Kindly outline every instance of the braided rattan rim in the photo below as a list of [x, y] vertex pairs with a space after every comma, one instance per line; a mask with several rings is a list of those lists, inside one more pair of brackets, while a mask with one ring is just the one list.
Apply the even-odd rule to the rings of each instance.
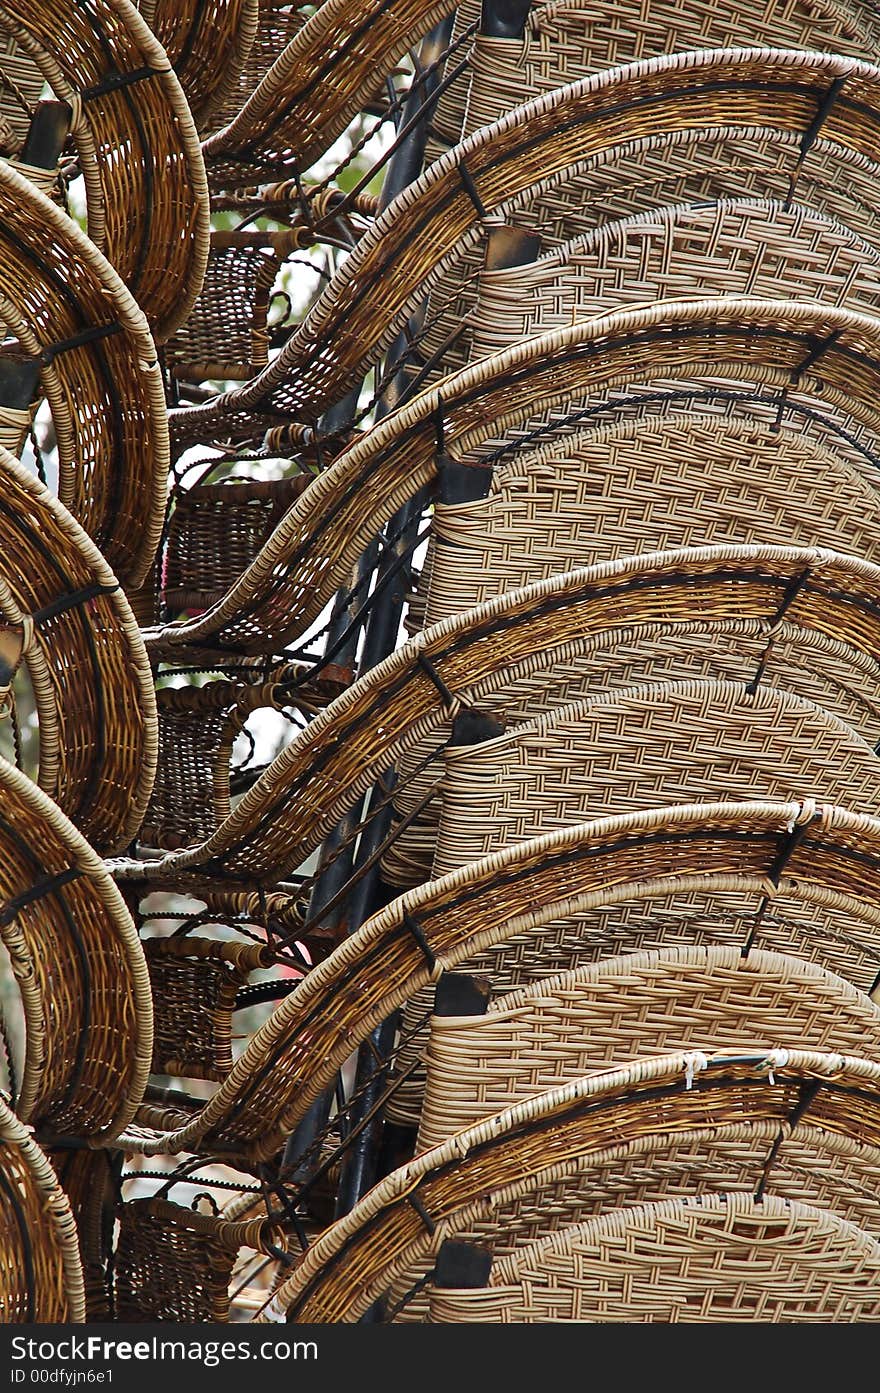
[[[792, 374], [814, 343], [840, 334], [813, 372], [804, 373], [796, 385], [852, 414], [874, 436], [880, 429], [880, 319], [810, 302], [717, 297], [664, 303], [610, 314], [522, 342], [451, 375], [439, 386], [425, 390], [367, 432], [298, 498], [249, 568], [217, 605], [195, 620], [148, 634], [148, 645], [159, 655], [209, 637], [237, 651], [264, 651], [267, 641], [282, 643], [305, 631], [346, 577], [376, 529], [421, 488], [436, 482], [438, 416], [443, 418], [444, 450], [456, 459], [496, 435], [501, 424], [527, 419], [533, 412], [648, 375], [635, 361], [635, 347], [651, 350], [653, 376], [694, 375], [701, 333], [712, 339], [713, 377], [724, 369], [721, 344], [735, 362], [730, 372], [744, 381], [765, 380], [779, 392], [792, 390]], [[694, 339], [692, 356], [679, 363], [683, 342]], [[284, 627], [278, 627], [279, 591], [283, 595]]]
[[[501, 852], [408, 892], [375, 915], [311, 972], [257, 1032], [217, 1093], [193, 1120], [158, 1132], [135, 1128], [123, 1141], [149, 1154], [215, 1147], [255, 1160], [270, 1158], [361, 1040], [406, 1001], [467, 958], [513, 936], [593, 906], [666, 892], [746, 890], [764, 896], [786, 895], [844, 910], [867, 928], [863, 950], [869, 952], [880, 923], [880, 820], [826, 805], [758, 802], [668, 808], [603, 819], [567, 829]], [[777, 884], [770, 875], [781, 849], [795, 828], [807, 829]], [[419, 925], [432, 960], [405, 924], [408, 919]], [[601, 861], [610, 852], [624, 858], [610, 873]], [[692, 845], [688, 867], [681, 868], [682, 849]]]
[[[100, 644], [125, 654], [124, 665], [132, 675], [129, 689], [110, 689], [106, 680], [99, 694], [104, 700], [101, 742], [94, 741], [95, 762], [90, 804], [78, 816], [87, 835], [106, 817], [116, 829], [110, 849], [129, 843], [140, 827], [153, 785], [158, 757], [158, 726], [155, 690], [150, 664], [131, 607], [101, 552], [58, 500], [7, 451], [0, 446], [0, 480], [4, 473], [33, 498], [35, 509], [50, 513], [79, 561], [84, 562], [110, 599], [118, 628], [101, 625]], [[65, 711], [58, 704], [49, 675], [55, 664], [62, 668], [68, 655], [43, 645], [38, 624], [34, 625], [34, 641], [24, 658], [30, 669], [39, 718], [40, 752], [40, 783], [64, 811], [68, 796], [63, 781], [64, 760], [59, 758], [64, 745], [83, 741], [86, 732], [71, 729]], [[30, 617], [18, 608], [15, 595], [22, 578], [19, 574], [0, 578], [0, 600], [7, 619], [18, 624]], [[126, 745], [136, 730], [139, 747], [134, 769], [126, 774], [127, 763], [116, 757], [116, 746]], [[71, 644], [75, 644], [82, 625], [90, 629], [94, 623], [86, 608], [70, 630]], [[60, 566], [65, 560], [56, 554], [55, 560]], [[135, 781], [126, 785], [132, 772]]]
[[[355, 1207], [317, 1240], [271, 1301], [270, 1314], [287, 1312], [288, 1321], [322, 1323], [355, 1319], [378, 1295], [383, 1276], [423, 1226], [425, 1213], [434, 1226], [477, 1196], [528, 1172], [539, 1174], [553, 1163], [599, 1150], [604, 1143], [602, 1115], [606, 1126], [629, 1105], [636, 1118], [643, 1107], [650, 1130], [676, 1131], [701, 1125], [697, 1119], [711, 1112], [713, 1098], [725, 1094], [730, 1106], [746, 1105], [754, 1118], [776, 1114], [782, 1123], [807, 1082], [819, 1082], [807, 1115], [810, 1124], [874, 1144], [880, 1136], [880, 1065], [851, 1057], [798, 1051], [780, 1051], [769, 1054], [712, 1056], [678, 1053], [581, 1079], [496, 1115], [420, 1156], [379, 1182]], [[779, 1102], [787, 1092], [791, 1103]]]
[[[83, 1323], [86, 1318], [84, 1283], [77, 1230], [68, 1200], [46, 1155], [33, 1139], [28, 1128], [10, 1110], [0, 1097], [0, 1143], [16, 1148], [20, 1153], [43, 1200], [44, 1213], [55, 1232], [63, 1271], [63, 1284], [68, 1307], [66, 1319], [74, 1323]], [[58, 1312], [53, 1312], [51, 1318], [58, 1319]], [[46, 1320], [46, 1314], [37, 1318]]]

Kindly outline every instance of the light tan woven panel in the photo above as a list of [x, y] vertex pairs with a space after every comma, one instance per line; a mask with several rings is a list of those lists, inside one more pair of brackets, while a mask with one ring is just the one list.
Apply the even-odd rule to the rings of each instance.
[[[495, 993], [511, 993], [527, 984], [542, 985], [548, 978], [591, 964], [602, 964], [620, 954], [665, 953], [724, 945], [739, 954], [752, 941], [766, 950], [812, 964], [853, 984], [861, 992], [872, 990], [880, 969], [880, 961], [870, 933], [852, 910], [824, 902], [810, 902], [796, 895], [779, 895], [768, 909], [761, 890], [722, 878], [709, 887], [671, 889], [668, 882], [647, 882], [616, 895], [609, 889], [609, 903], [580, 911], [575, 917], [553, 921], [551, 915], [537, 911], [538, 922], [526, 931], [499, 936], [494, 946], [466, 958], [459, 966], [467, 972], [488, 977]], [[388, 1116], [403, 1125], [417, 1127], [422, 1117], [426, 1074], [424, 1058], [428, 1045], [433, 990], [425, 987], [404, 1008], [403, 1040], [394, 1066], [401, 1079], [388, 1105]]]
[[488, 498], [463, 504], [437, 504], [425, 624], [429, 626], [501, 592], [592, 561], [610, 560], [631, 553], [698, 544], [780, 542], [835, 547], [876, 561], [880, 556], [880, 471], [863, 461], [861, 470], [835, 452], [832, 433], [803, 422], [801, 431], [777, 428], [744, 412], [726, 416], [681, 412], [671, 408], [662, 419], [625, 419], [574, 435], [551, 438], [537, 449], [513, 451], [494, 469]]
[[528, 335], [568, 326], [577, 319], [659, 299], [711, 294], [814, 299], [876, 314], [880, 301], [880, 252], [848, 228], [802, 206], [791, 207], [765, 200], [734, 200], [705, 205], [674, 205], [601, 226], [586, 237], [573, 240], [529, 265], [482, 271], [474, 314], [473, 357], [484, 356]]
[[473, 45], [470, 83], [463, 135], [496, 120], [521, 103], [603, 69], [683, 50], [757, 44], [849, 54], [873, 62], [880, 53], [880, 27], [874, 7], [860, 2], [804, 4], [799, 0], [749, 0], [745, 5], [727, 0], [720, 4], [683, 6], [672, 0], [614, 0], [609, 6], [560, 0], [534, 6], [527, 19], [523, 39], [502, 39], [477, 33]]
[[[742, 1123], [678, 1135], [655, 1134], [544, 1173], [537, 1187], [527, 1178], [458, 1211], [444, 1224], [442, 1237], [489, 1247], [498, 1261], [562, 1229], [619, 1209], [681, 1197], [736, 1192], [752, 1197], [763, 1182], [774, 1196], [811, 1204], [833, 1213], [877, 1238], [876, 1178], [880, 1152], [801, 1124], [773, 1153], [780, 1136], [779, 1128], [765, 1122]], [[401, 1322], [422, 1322], [427, 1318], [430, 1286], [419, 1285], [433, 1264], [439, 1242], [400, 1269], [388, 1293], [389, 1318]]]
[[[485, 1214], [501, 1191], [514, 1184], [538, 1194], [545, 1178], [557, 1179], [563, 1168], [591, 1158], [654, 1134], [668, 1144], [678, 1134], [777, 1119], [784, 1142], [791, 1112], [780, 1112], [781, 1098], [804, 1099], [803, 1084], [813, 1077], [806, 1125], [875, 1147], [878, 1139], [877, 1066], [862, 1060], [780, 1051], [776, 1055], [732, 1056], [679, 1055], [649, 1060], [582, 1079], [498, 1114], [431, 1151], [422, 1153], [378, 1183], [349, 1214], [323, 1233], [273, 1298], [270, 1311], [304, 1323], [354, 1320], [404, 1272], [425, 1258], [463, 1210]], [[765, 1151], [764, 1180], [769, 1181], [776, 1146]]]
[[[748, 682], [760, 675], [761, 685], [795, 693], [841, 719], [872, 747], [880, 740], [880, 683], [875, 669], [847, 647], [831, 640], [814, 643], [802, 632], [783, 623], [768, 650], [765, 639], [747, 626], [696, 626], [686, 634], [658, 626], [617, 635], [580, 650], [573, 649], [561, 660], [518, 676], [503, 688], [486, 694], [480, 708], [494, 712], [508, 728], [532, 722], [537, 714], [573, 704], [598, 691], [615, 692], [634, 685], [700, 679]], [[402, 830], [383, 857], [383, 874], [390, 883], [403, 886], [421, 883], [430, 876], [440, 814], [440, 789], [443, 779], [442, 749], [452, 735], [449, 721], [402, 755], [394, 807], [400, 819], [412, 813], [434, 788], [438, 791], [414, 821]]]
[[880, 1007], [843, 978], [798, 958], [754, 950], [744, 957], [741, 948], [687, 946], [605, 959], [494, 999], [484, 1017], [432, 1016], [425, 1061], [426, 1083], [417, 1148], [423, 1151], [498, 1111], [578, 1076], [644, 1056], [691, 1048], [714, 1052], [794, 1046], [859, 1053], [880, 1060]]
[[[208, 1105], [196, 1113], [154, 1103], [144, 1107], [121, 1143], [148, 1154], [217, 1152], [247, 1156], [247, 1164], [273, 1156], [313, 1102], [375, 1025], [431, 988], [440, 971], [471, 963], [477, 954], [491, 964], [491, 946], [499, 945], [512, 974], [529, 980], [577, 963], [666, 942], [748, 944], [813, 960], [868, 991], [880, 972], [880, 821], [824, 805], [760, 802], [657, 810], [578, 826], [509, 850], [392, 902], [309, 974], [248, 1045]], [[563, 941], [555, 958], [547, 950], [546, 924], [575, 912], [587, 926], [586, 938]], [[265, 896], [258, 907], [282, 924], [283, 895]], [[408, 914], [428, 926], [430, 957], [405, 922]], [[210, 909], [223, 908], [216, 895], [205, 893]], [[780, 877], [780, 854], [787, 846], [791, 852]], [[256, 898], [224, 896], [226, 904]], [[419, 1092], [412, 1121], [418, 1124]]]
[[[749, 695], [742, 684], [707, 680], [628, 688], [556, 710], [493, 741], [445, 750], [432, 873], [435, 878], [510, 846], [590, 818], [667, 805], [805, 794], [876, 813], [880, 796], [877, 756], [847, 725], [802, 698], [768, 687]], [[430, 1008], [430, 990], [422, 991], [405, 1007], [402, 1028], [407, 1040], [397, 1066], [404, 1075], [426, 1044], [425, 1014]], [[418, 1119], [424, 1071], [420, 1068], [405, 1079], [388, 1109], [396, 1121]], [[557, 959], [587, 936], [587, 926], [574, 922], [545, 931], [553, 940]], [[397, 861], [402, 870], [412, 870], [433, 831], [426, 826], [404, 844], [410, 862]], [[516, 970], [516, 960], [508, 967], [503, 952], [495, 950], [492, 966], [507, 982]], [[539, 956], [540, 941], [529, 946], [532, 963]]]
[[0, 1308], [0, 1324], [18, 1324], [82, 1322], [85, 1318], [85, 1297], [76, 1228], [70, 1206], [47, 1157], [30, 1136], [29, 1130], [11, 1113], [4, 1099], [0, 1099]]
[[675, 803], [724, 799], [814, 797], [875, 814], [880, 810], [880, 759], [843, 722], [796, 696], [760, 686], [753, 695], [741, 684], [698, 681], [627, 689], [552, 712], [495, 740], [446, 750], [440, 827], [433, 869], [434, 877], [509, 845], [589, 818]]
[[[541, 179], [540, 175], [519, 195], [505, 203], [503, 217], [508, 223], [538, 236], [545, 255], [606, 225], [681, 205], [751, 200], [785, 205], [794, 196], [802, 217], [816, 212], [850, 231], [858, 242], [876, 247], [880, 244], [872, 162], [821, 138], [811, 147], [792, 184], [800, 150], [799, 142], [788, 133], [758, 128], [748, 130], [720, 127], [706, 131], [661, 131], [644, 138], [615, 145], [567, 170], [564, 178]], [[474, 358], [474, 331], [481, 331], [478, 304], [484, 276], [484, 244], [460, 249], [430, 292], [423, 351], [426, 356], [443, 351], [438, 371], [449, 372]], [[679, 287], [685, 285], [686, 256], [680, 263]], [[834, 278], [832, 262], [826, 292]]]
[[863, 1322], [880, 1320], [880, 1245], [868, 1234], [829, 1212], [769, 1195], [761, 1201], [737, 1193], [671, 1201], [618, 1212], [560, 1232], [497, 1263], [484, 1290], [431, 1291], [430, 1322], [546, 1323], [623, 1321], [644, 1323], [789, 1322]]

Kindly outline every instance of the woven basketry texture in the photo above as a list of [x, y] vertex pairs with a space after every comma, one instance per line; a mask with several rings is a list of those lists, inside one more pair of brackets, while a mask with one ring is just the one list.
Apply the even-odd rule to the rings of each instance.
[[877, 1065], [840, 1056], [781, 1051], [776, 1056], [667, 1056], [581, 1080], [512, 1108], [418, 1156], [374, 1186], [350, 1213], [325, 1232], [273, 1297], [271, 1309], [301, 1323], [355, 1320], [385, 1291], [401, 1267], [411, 1265], [417, 1247], [427, 1248], [450, 1214], [530, 1175], [537, 1190], [541, 1173], [576, 1156], [583, 1158], [640, 1136], [675, 1133], [743, 1120], [744, 1112], [754, 1123], [775, 1117], [784, 1131], [807, 1080], [819, 1084], [811, 1093], [806, 1124], [874, 1146], [878, 1138]]
[[0, 447], [0, 515], [4, 534], [0, 555], [0, 607], [5, 622], [21, 632], [22, 658], [29, 672], [39, 729], [39, 783], [97, 849], [112, 851], [128, 844], [139, 828], [152, 787], [157, 761], [156, 705], [151, 672], [137, 626], [117, 580], [99, 552], [63, 506], [16, 460]]
[[82, 1322], [85, 1318], [84, 1286], [75, 1225], [67, 1199], [44, 1152], [33, 1140], [28, 1129], [11, 1113], [5, 1101], [0, 1098], [0, 1242], [3, 1258], [0, 1268], [0, 1322], [5, 1324]]
[[545, 1323], [625, 1321], [677, 1323], [755, 1322], [874, 1322], [880, 1319], [880, 1246], [870, 1235], [835, 1215], [798, 1202], [767, 1196], [759, 1203], [745, 1194], [725, 1194], [679, 1199], [610, 1214], [558, 1233], [501, 1261], [493, 1268], [486, 1290], [432, 1290], [429, 1319], [433, 1322]]
[[0, 779], [4, 797], [3, 852], [0, 862], [0, 932], [18, 992], [25, 1029], [24, 1059], [14, 1070], [15, 1109], [24, 1121], [38, 1124], [41, 1136], [110, 1140], [127, 1124], [142, 1099], [149, 1071], [152, 1042], [152, 1011], [149, 979], [140, 942], [120, 894], [101, 859], [48, 798], [30, 780], [1, 760]]
[[72, 131], [85, 180], [89, 236], [106, 255], [145, 312], [156, 337], [161, 342], [183, 321], [200, 287], [208, 254], [209, 226], [208, 191], [197, 132], [183, 92], [164, 51], [132, 4], [125, 0], [95, 0], [86, 8], [60, 0], [5, 0], [0, 10], [0, 25], [30, 54], [56, 95], [69, 103], [73, 111]]
[[787, 1046], [848, 1052], [858, 1049], [864, 1057], [880, 1060], [880, 1007], [837, 975], [795, 957], [753, 950], [744, 957], [740, 948], [689, 946], [608, 958], [494, 999], [485, 1017], [432, 1016], [426, 1059], [426, 1085], [417, 1150], [426, 1150], [486, 1117], [586, 1073], [644, 1057], [692, 1048], [714, 1053]]

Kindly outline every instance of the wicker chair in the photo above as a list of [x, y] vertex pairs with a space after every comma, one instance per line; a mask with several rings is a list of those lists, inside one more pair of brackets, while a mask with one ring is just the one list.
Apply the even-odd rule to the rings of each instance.
[[3, 1256], [0, 1281], [0, 1324], [83, 1322], [86, 1318], [82, 1268], [78, 1248], [76, 1228], [67, 1199], [45, 1154], [31, 1137], [29, 1131], [0, 1098], [0, 1240]]
[[745, 683], [698, 680], [626, 688], [555, 709], [506, 733], [476, 744], [451, 744], [443, 753], [445, 772], [440, 793], [442, 807], [433, 871], [436, 877], [516, 843], [585, 820], [671, 804], [765, 797], [778, 802], [801, 795], [880, 815], [880, 763], [876, 754], [845, 722], [798, 696], [769, 687], [750, 691]]
[[859, 1050], [864, 1057], [880, 1061], [880, 1008], [861, 991], [825, 969], [793, 956], [734, 947], [689, 945], [602, 959], [493, 999], [484, 1015], [433, 1014], [426, 1060], [426, 1086], [416, 1151], [426, 1150], [499, 1111], [586, 1074], [641, 1058], [696, 1048], [718, 1053], [792, 1045], [826, 1052]]
[[[342, 454], [292, 508], [249, 569], [218, 605], [194, 621], [146, 636], [156, 656], [171, 655], [177, 646], [211, 643], [239, 651], [263, 652], [306, 631], [341, 584], [346, 584], [357, 558], [383, 523], [420, 488], [435, 485], [443, 457], [438, 458], [437, 435], [442, 424], [444, 457], [475, 462], [495, 438], [546, 420], [549, 412], [576, 410], [589, 400], [600, 414], [627, 395], [665, 386], [699, 381], [710, 406], [732, 394], [745, 398], [766, 421], [770, 405], [786, 428], [809, 433], [854, 463], [861, 450], [865, 465], [876, 468], [878, 415], [877, 321], [848, 311], [795, 302], [718, 299], [635, 308], [526, 342], [444, 380], [442, 388], [428, 389], [377, 425]], [[818, 343], [826, 346], [817, 363], [809, 360]], [[694, 409], [705, 411], [698, 394]]]
[[156, 707], [152, 676], [138, 629], [119, 584], [98, 551], [62, 505], [8, 453], [0, 448], [0, 514], [3, 542], [0, 554], [0, 610], [16, 649], [0, 678], [0, 702], [14, 704], [14, 674], [18, 662], [26, 666], [38, 718], [40, 784], [97, 849], [116, 850], [128, 845], [139, 828], [151, 792], [157, 761]]
[[[211, 1101], [199, 1110], [145, 1105], [119, 1143], [148, 1154], [225, 1154], [250, 1167], [275, 1157], [290, 1132], [371, 1029], [459, 964], [486, 961], [493, 945], [520, 944], [522, 961], [540, 978], [576, 961], [691, 942], [754, 947], [811, 961], [867, 992], [875, 985], [880, 967], [876, 925], [880, 924], [880, 822], [839, 809], [762, 802], [659, 810], [577, 827], [504, 852], [410, 892], [382, 910], [311, 971], [254, 1036]], [[575, 935], [554, 955], [541, 931], [546, 923], [595, 910], [592, 936]], [[418, 1123], [422, 1090], [416, 1090], [412, 1122]]]
[[0, 260], [4, 269], [0, 317], [17, 341], [17, 354], [41, 365], [41, 388], [51, 408], [60, 457], [59, 497], [102, 550], [122, 583], [136, 586], [144, 576], [158, 544], [164, 513], [169, 455], [167, 422], [161, 376], [146, 320], [113, 269], [76, 225], [28, 180], [0, 160]]
[[129, 0], [94, 0], [87, 10], [63, 0], [5, 0], [0, 9], [0, 26], [30, 55], [56, 94], [73, 108], [73, 135], [85, 184], [89, 236], [106, 255], [143, 309], [159, 343], [186, 318], [200, 287], [208, 255], [209, 223], [208, 191], [198, 137], [188, 105], [164, 51]]
[[[781, 1146], [778, 1123], [743, 1119], [711, 1128], [641, 1136], [598, 1154], [588, 1154], [545, 1171], [537, 1188], [528, 1176], [483, 1200], [467, 1205], [448, 1219], [443, 1228], [451, 1241], [490, 1250], [499, 1261], [569, 1226], [622, 1209], [681, 1198], [737, 1192], [751, 1201], [756, 1194], [766, 1196], [768, 1170], [772, 1195], [810, 1204], [850, 1222], [876, 1238], [876, 1167], [880, 1154], [877, 1149], [809, 1126], [809, 1118], [787, 1133]], [[405, 1324], [427, 1320], [434, 1293], [433, 1279], [425, 1280], [431, 1268], [419, 1255], [399, 1272], [388, 1293], [389, 1318]]]
[[749, 297], [814, 300], [876, 315], [880, 306], [880, 251], [842, 225], [810, 209], [766, 200], [740, 200], [672, 205], [604, 224], [584, 237], [572, 240], [527, 265], [484, 269], [480, 277], [470, 351], [473, 358], [499, 351], [523, 338], [569, 327], [574, 321], [663, 299], [742, 294]]
[[207, 5], [192, 0], [183, 8], [178, 0], [140, 0], [138, 8], [172, 63], [197, 125], [201, 131], [211, 130], [218, 114], [237, 91], [258, 30], [260, 10], [259, 0], [213, 0]]
[[[823, 1138], [827, 1133], [874, 1148], [878, 1139], [878, 1065], [844, 1056], [781, 1051], [743, 1056], [672, 1055], [580, 1080], [510, 1109], [424, 1153], [377, 1184], [352, 1212], [324, 1233], [273, 1297], [269, 1310], [302, 1324], [357, 1320], [403, 1274], [424, 1278], [433, 1268], [434, 1254], [455, 1225], [456, 1213], [479, 1201], [484, 1214], [514, 1184], [540, 1194], [543, 1179], [556, 1167], [581, 1159], [583, 1186], [590, 1187], [589, 1159], [635, 1139], [662, 1136], [672, 1146], [677, 1132], [742, 1124], [744, 1109], [751, 1125], [775, 1121], [777, 1142], [765, 1150], [751, 1182], [773, 1194], [773, 1162], [792, 1130], [797, 1139], [801, 1118]], [[700, 1168], [696, 1168], [691, 1187], [700, 1193]]]
[[[701, 548], [630, 559], [556, 577], [495, 600], [426, 632], [379, 664], [326, 708], [274, 761], [212, 837], [200, 845], [155, 861], [116, 862], [113, 868], [118, 879], [157, 884], [196, 885], [221, 864], [227, 888], [277, 882], [299, 866], [353, 804], [406, 750], [448, 723], [461, 708], [485, 705], [530, 676], [540, 688], [553, 664], [567, 664], [597, 640], [607, 649], [637, 626], [667, 626], [685, 631], [732, 628], [764, 639], [764, 651], [782, 621], [815, 635], [815, 660], [820, 667], [826, 636], [833, 641], [835, 667], [847, 649], [872, 658], [880, 645], [872, 613], [878, 573], [869, 563], [825, 552], [779, 548]], [[848, 666], [848, 684], [858, 694], [860, 660]], [[759, 683], [764, 669], [760, 660], [753, 676]]]
[[272, 1241], [272, 1224], [264, 1219], [236, 1221], [187, 1209], [163, 1199], [134, 1199], [118, 1206], [120, 1228], [115, 1260], [115, 1318], [124, 1322], [229, 1322], [229, 1281], [240, 1250], [244, 1245], [260, 1250]]
[[153, 1072], [170, 1076], [223, 1081], [233, 1066], [232, 1041], [232, 1016], [239, 1004], [239, 994], [254, 970], [270, 966], [276, 957], [270, 946], [185, 936], [146, 939], [144, 948], [150, 975], [154, 1005]]
[[551, 0], [531, 5], [519, 36], [502, 37], [485, 31], [479, 0], [462, 0], [456, 11], [456, 36], [473, 27], [475, 31], [467, 51], [467, 68], [444, 94], [434, 122], [446, 144], [454, 144], [483, 125], [490, 124], [527, 99], [540, 96], [597, 71], [664, 54], [707, 48], [724, 48], [746, 43], [831, 52], [872, 60], [880, 49], [880, 40], [875, 13], [863, 4], [799, 6], [783, 1], [772, 6], [732, 4], [683, 7], [667, 0], [648, 5], [622, 0], [600, 11], [581, 0]]
[[248, 380], [265, 367], [269, 360], [268, 314], [274, 282], [287, 257], [298, 247], [300, 239], [295, 231], [269, 233], [246, 231], [214, 232], [203, 287], [188, 318], [164, 347], [164, 361], [174, 378], [197, 382], [207, 379]]
[[23, 1121], [35, 1124], [47, 1142], [59, 1137], [109, 1141], [130, 1121], [143, 1095], [149, 1071], [152, 1042], [152, 1015], [149, 978], [133, 923], [102, 861], [49, 799], [31, 781], [5, 762], [0, 762], [0, 782], [4, 797], [3, 853], [0, 859], [0, 892], [3, 898], [0, 933], [18, 991], [25, 1030], [24, 1066], [10, 1065], [16, 1111]]
[[170, 612], [207, 609], [220, 602], [245, 570], [249, 568], [272, 533], [309, 484], [310, 475], [300, 474], [287, 478], [205, 482], [175, 491], [163, 558], [161, 599]]
[[392, 4], [369, 0], [354, 13], [349, 0], [325, 0], [297, 31], [236, 115], [204, 143], [204, 155], [213, 187], [235, 188], [305, 172], [329, 147], [355, 115], [375, 96], [398, 58], [448, 11], [434, 0], [395, 0]]
[[726, 1193], [673, 1200], [617, 1212], [559, 1232], [494, 1264], [484, 1289], [433, 1286], [430, 1299], [431, 1323], [586, 1323], [610, 1321], [684, 1323], [749, 1322], [877, 1322], [880, 1318], [880, 1244], [865, 1231], [829, 1212], [791, 1200]]
[[[565, 185], [584, 161], [605, 162], [624, 144], [689, 132], [697, 147], [720, 130], [737, 131], [752, 172], [755, 164], [749, 132], [761, 127], [761, 139], [774, 145], [775, 180], [757, 196], [787, 198], [803, 167], [809, 168], [814, 140], [821, 128], [820, 162], [836, 155], [835, 185], [841, 190], [837, 207], [819, 205], [870, 241], [866, 228], [842, 210], [860, 200], [873, 224], [875, 199], [869, 183], [862, 183], [863, 161], [875, 159], [877, 144], [872, 104], [876, 101], [877, 70], [854, 60], [785, 50], [735, 49], [663, 58], [603, 73], [525, 105], [494, 126], [486, 127], [436, 162], [379, 217], [277, 358], [253, 382], [178, 413], [174, 427], [182, 438], [206, 438], [213, 431], [228, 432], [242, 416], [253, 431], [253, 411], [286, 412], [298, 421], [315, 422], [328, 405], [360, 381], [455, 257], [460, 261], [499, 223], [508, 222], [521, 202], [533, 204], [539, 191]], [[831, 83], [836, 97], [817, 127], [817, 111]], [[371, 289], [381, 280], [383, 288], [381, 318]], [[747, 192], [729, 183], [725, 196]]]
[[284, 682], [304, 670], [290, 663], [271, 673], [256, 671], [248, 682], [246, 670], [238, 680], [215, 680], [204, 686], [163, 687], [157, 692], [158, 722], [158, 762], [151, 796], [140, 830], [140, 846], [172, 851], [208, 839], [231, 812], [233, 746], [253, 713], [261, 709], [277, 711], [292, 703], [311, 712], [327, 704], [343, 683], [317, 682], [297, 687], [295, 699], [285, 693]]

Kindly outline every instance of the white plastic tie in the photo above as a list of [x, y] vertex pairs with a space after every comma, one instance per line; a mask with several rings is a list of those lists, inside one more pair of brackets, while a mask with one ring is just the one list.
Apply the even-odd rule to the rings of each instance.
[[685, 1087], [688, 1091], [692, 1089], [694, 1080], [696, 1074], [706, 1069], [708, 1065], [708, 1058], [704, 1053], [698, 1051], [685, 1055]]
[[767, 1061], [769, 1065], [768, 1074], [768, 1079], [771, 1086], [775, 1084], [775, 1069], [779, 1068], [783, 1068], [790, 1062], [790, 1053], [788, 1049], [780, 1048], [772, 1051], [768, 1054]]

